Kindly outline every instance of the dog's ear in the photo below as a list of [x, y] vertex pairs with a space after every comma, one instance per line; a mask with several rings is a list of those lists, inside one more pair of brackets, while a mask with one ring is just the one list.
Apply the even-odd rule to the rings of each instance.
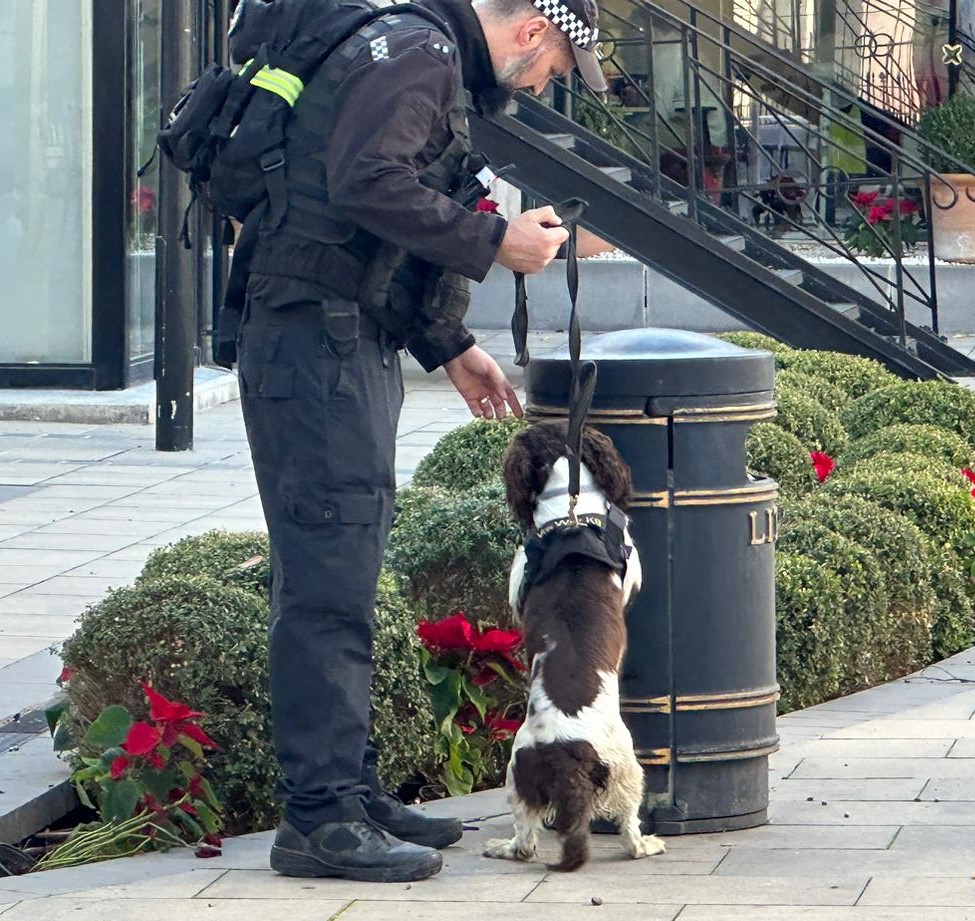
[[583, 461], [591, 473], [596, 483], [609, 501], [626, 511], [632, 494], [632, 478], [629, 466], [625, 463], [612, 442], [608, 437], [587, 426], [584, 430], [583, 439]]
[[514, 438], [507, 449], [503, 463], [503, 474], [506, 490], [506, 499], [514, 517], [522, 527], [529, 528], [534, 525], [534, 512], [538, 496], [544, 488], [549, 469], [544, 466], [544, 458], [538, 456], [532, 445], [531, 439], [527, 431], [520, 433]]

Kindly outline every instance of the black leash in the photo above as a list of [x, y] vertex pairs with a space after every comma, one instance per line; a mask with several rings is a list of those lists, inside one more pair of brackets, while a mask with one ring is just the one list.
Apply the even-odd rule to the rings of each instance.
[[[581, 328], [578, 316], [577, 302], [578, 290], [577, 222], [588, 203], [574, 197], [553, 207], [569, 231], [568, 249], [566, 260], [566, 276], [571, 306], [569, 328], [569, 343], [570, 365], [572, 379], [569, 400], [569, 418], [566, 444], [569, 467], [569, 516], [575, 522], [575, 510], [580, 489], [580, 475], [583, 427], [591, 405], [596, 382], [596, 365], [592, 362], [581, 363]], [[526, 283], [524, 274], [515, 272], [516, 295], [515, 309], [512, 319], [512, 331], [517, 354], [516, 363], [523, 368], [530, 360], [527, 344], [528, 322]]]

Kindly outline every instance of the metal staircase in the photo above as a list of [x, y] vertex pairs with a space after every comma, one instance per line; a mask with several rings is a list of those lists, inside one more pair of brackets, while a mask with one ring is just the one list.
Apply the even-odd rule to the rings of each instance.
[[[907, 150], [833, 105], [838, 94], [793, 58], [773, 60], [778, 52], [743, 29], [716, 19], [684, 0], [685, 18], [646, 0], [632, 0], [633, 15], [626, 18], [628, 32], [617, 22], [608, 55], [614, 92], [608, 104], [579, 87], [567, 87], [553, 106], [521, 95], [505, 114], [489, 118], [470, 113], [475, 143], [497, 164], [514, 163], [510, 181], [538, 199], [558, 201], [575, 195], [589, 202], [582, 223], [625, 251], [757, 329], [797, 346], [847, 351], [877, 359], [902, 377], [975, 376], [975, 361], [950, 348], [937, 334], [937, 265], [931, 246], [922, 272], [903, 256], [896, 233], [881, 240], [892, 261], [888, 267], [863, 259], [846, 243], [836, 215], [855, 213], [851, 198], [859, 188], [885, 187], [897, 214], [910, 202], [922, 201], [928, 215], [944, 196], [937, 175], [925, 164], [920, 138]], [[818, 247], [857, 267], [871, 296], [842, 282], [785, 244], [783, 234], [815, 241]], [[762, 142], [756, 124], [772, 124], [802, 155], [802, 170], [784, 169]], [[859, 138], [884, 155], [867, 163], [849, 137]], [[863, 176], [839, 166], [844, 157], [863, 160]], [[931, 317], [930, 328], [908, 321], [908, 310]], [[676, 99], [661, 93], [661, 85], [676, 89]], [[798, 75], [795, 81], [783, 78], [782, 71]]]

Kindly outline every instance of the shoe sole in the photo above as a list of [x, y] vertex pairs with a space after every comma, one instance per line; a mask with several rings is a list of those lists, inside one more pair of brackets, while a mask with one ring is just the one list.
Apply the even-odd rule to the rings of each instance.
[[411, 882], [425, 879], [436, 874], [442, 867], [442, 859], [438, 853], [434, 861], [427, 855], [412, 862], [391, 867], [347, 867], [334, 865], [305, 853], [272, 845], [270, 863], [272, 869], [285, 876], [304, 878], [321, 878], [334, 877], [363, 882]]
[[431, 835], [425, 836], [421, 834], [415, 835], [402, 839], [414, 844], [437, 849], [441, 849], [449, 846], [455, 843], [461, 839], [463, 835], [463, 830], [460, 825], [456, 828], [436, 835]]

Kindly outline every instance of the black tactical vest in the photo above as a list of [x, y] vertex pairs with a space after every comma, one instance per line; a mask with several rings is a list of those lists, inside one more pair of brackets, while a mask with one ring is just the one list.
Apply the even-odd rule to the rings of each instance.
[[[404, 341], [418, 309], [433, 315], [448, 313], [463, 315], [467, 305], [466, 284], [458, 284], [459, 276], [431, 268], [420, 279], [400, 270], [408, 253], [364, 231], [329, 204], [325, 157], [328, 141], [326, 129], [336, 91], [352, 62], [370, 42], [404, 25], [430, 25], [429, 19], [409, 12], [375, 19], [337, 49], [304, 88], [287, 126], [284, 179], [286, 202], [276, 210], [272, 201], [262, 217], [250, 272], [298, 278], [319, 284], [344, 299], [353, 300], [397, 340]], [[451, 139], [438, 158], [419, 173], [419, 181], [430, 189], [458, 198], [486, 194], [471, 187], [473, 166], [466, 110], [469, 97], [462, 85], [447, 120]], [[452, 38], [446, 23], [442, 30]]]

